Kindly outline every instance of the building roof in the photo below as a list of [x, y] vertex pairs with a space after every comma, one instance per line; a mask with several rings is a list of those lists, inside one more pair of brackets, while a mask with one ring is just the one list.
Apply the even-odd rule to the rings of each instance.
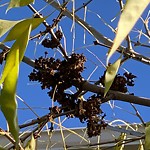
[[[114, 144], [116, 139], [120, 136], [121, 132], [125, 132], [127, 135], [127, 139], [132, 138], [136, 139], [135, 138], [143, 136], [145, 131], [144, 132], [144, 127], [138, 124], [139, 125], [135, 125], [135, 124], [128, 127], [123, 125], [119, 126], [121, 127], [115, 126], [107, 126], [107, 128], [106, 129], [102, 129], [101, 134], [101, 136], [91, 137], [93, 138], [88, 138], [86, 131], [86, 128], [77, 128], [65, 129], [62, 131], [60, 130], [55, 130], [51, 132], [49, 130], [45, 130], [41, 132], [40, 136], [37, 140], [37, 150], [64, 150], [64, 144], [68, 149], [69, 150], [78, 150], [76, 149], [85, 150], [92, 150], [98, 148], [98, 146], [104, 149], [107, 148], [109, 149], [107, 150], [113, 150], [114, 148]], [[139, 140], [136, 140], [136, 141], [126, 144], [124, 150], [130, 150], [128, 149], [137, 150], [139, 146]], [[0, 145], [3, 146], [4, 146], [10, 142], [3, 136], [0, 136]], [[134, 130], [138, 129], [137, 130], [137, 131]]]

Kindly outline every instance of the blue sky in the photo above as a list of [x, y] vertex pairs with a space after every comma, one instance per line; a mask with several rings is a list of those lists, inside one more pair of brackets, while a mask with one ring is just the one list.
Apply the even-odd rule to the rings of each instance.
[[[96, 81], [103, 73], [105, 68], [102, 65], [99, 60], [101, 60], [105, 65], [106, 59], [106, 54], [109, 49], [99, 46], [87, 46], [93, 44], [94, 38], [90, 34], [86, 32], [86, 44], [83, 43], [84, 31], [80, 26], [76, 24], [75, 27], [75, 45], [74, 43], [75, 52], [82, 53], [87, 57], [86, 68], [82, 75], [86, 80], [94, 70], [94, 72], [91, 77], [90, 80]], [[21, 62], [20, 73], [18, 81], [17, 95], [23, 99], [39, 116], [46, 115], [49, 111], [48, 109], [51, 105], [51, 100], [47, 94], [47, 90], [41, 90], [39, 83], [29, 81], [28, 76], [32, 70], [31, 67]], [[102, 0], [100, 1], [93, 1], [88, 5], [87, 9], [88, 9], [86, 18], [88, 23], [105, 36], [113, 40], [115, 35], [108, 26], [104, 25], [103, 21], [95, 14], [98, 14], [109, 24], [114, 28], [116, 28], [119, 17], [120, 8], [118, 3], [114, 0], [110, 1]], [[149, 77], [150, 75], [149, 66], [136, 61], [131, 59], [124, 64], [120, 69], [120, 73], [124, 72], [124, 68], [138, 77], [135, 80], [135, 85], [133, 88], [129, 88], [129, 92], [133, 93], [138, 96], [150, 97], [149, 87], [150, 83]], [[132, 123], [141, 121], [135, 116], [130, 113], [135, 113], [131, 105], [123, 102], [114, 101], [114, 105], [123, 109], [115, 108], [111, 108], [109, 104], [105, 104], [101, 107], [106, 114], [106, 118], [109, 122], [115, 119], [121, 119]], [[44, 48], [40, 43], [43, 38], [30, 41], [25, 55], [32, 59], [38, 58], [40, 55], [44, 56], [44, 52], [48, 51], [48, 56], [58, 58], [62, 58], [60, 54], [57, 50], [53, 50]], [[11, 9], [6, 15], [5, 13], [7, 6], [0, 7], [0, 19], [21, 20], [19, 19], [29, 18], [33, 16], [32, 11], [27, 7], [17, 8]], [[59, 28], [61, 27], [65, 36], [66, 40], [66, 48], [69, 55], [72, 51], [73, 43], [72, 39], [73, 35], [73, 32], [71, 32], [72, 21], [65, 16], [59, 24]], [[18, 114], [19, 124], [21, 124], [37, 117], [23, 103], [18, 98]], [[149, 121], [149, 118], [147, 114], [149, 112], [149, 108], [147, 107], [136, 105], [137, 108], [145, 121]], [[69, 119], [71, 120], [65, 121], [64, 126], [70, 127], [74, 127], [85, 126], [76, 119]], [[42, 9], [47, 4], [43, 1], [38, 1], [36, 0], [34, 6], [38, 10]], [[56, 10], [48, 5], [41, 13], [46, 16]], [[139, 53], [141, 53], [149, 57], [150, 55], [148, 48], [141, 47], [137, 49]], [[47, 19], [47, 23], [51, 24], [53, 19], [58, 15], [57, 11]], [[41, 26], [30, 35], [34, 35], [39, 32], [45, 30], [44, 25], [39, 25]], [[0, 111], [0, 116], [1, 120], [0, 127], [6, 127], [5, 120]], [[136, 37], [139, 33], [131, 32], [131, 38], [135, 41], [137, 41]], [[76, 1], [76, 8], [79, 8], [85, 1]], [[138, 21], [136, 28], [143, 29], [142, 21]], [[83, 9], [76, 13], [82, 18], [84, 17], [84, 11]], [[146, 16], [150, 8], [147, 8], [143, 15]], [[9, 1], [0, 1], [0, 6], [6, 2]], [[147, 42], [147, 39], [143, 38], [143, 42]], [[73, 7], [72, 6], [71, 2], [68, 7], [69, 8]], [[5, 43], [9, 46], [13, 43]], [[98, 57], [98, 59], [94, 56], [90, 53], [92, 53]], [[80, 48], [85, 46], [89, 49]], [[116, 19], [112, 22], [110, 21], [116, 17]], [[62, 38], [62, 45], [64, 42]], [[5, 36], [0, 39], [1, 41]], [[110, 104], [113, 104], [112, 100]], [[3, 65], [0, 69], [2, 70]], [[62, 0], [59, 1], [62, 2]]]

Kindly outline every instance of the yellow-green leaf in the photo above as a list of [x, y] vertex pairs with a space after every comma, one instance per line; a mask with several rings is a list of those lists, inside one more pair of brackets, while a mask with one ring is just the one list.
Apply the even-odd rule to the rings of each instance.
[[1, 20], [0, 18], [0, 38], [2, 36], [15, 25], [21, 21], [15, 21], [5, 20]]
[[129, 33], [137, 21], [138, 19], [142, 14], [145, 9], [148, 5], [150, 1], [150, 0], [127, 0], [126, 4], [122, 13], [118, 24], [118, 28], [115, 39], [114, 38], [114, 43], [112, 47], [108, 53], [107, 61], [107, 65], [108, 63], [110, 58], [119, 46]]
[[116, 146], [115, 146], [114, 150], [123, 150], [124, 149], [124, 145], [123, 140], [127, 139], [126, 138], [126, 133], [121, 133], [121, 134], [117, 140], [118, 141], [120, 142], [117, 142]]
[[145, 146], [144, 144], [145, 150], [150, 150], [150, 123], [149, 121], [146, 125], [145, 130]]
[[16, 39], [22, 35], [23, 35], [24, 31], [26, 31], [28, 29], [29, 25], [32, 25], [32, 29], [30, 30], [33, 30], [39, 26], [41, 22], [42, 22], [46, 19], [44, 18], [29, 18], [31, 19], [27, 19], [22, 21], [17, 24], [12, 28], [3, 42], [11, 41]]
[[31, 30], [31, 25], [30, 25], [27, 30], [24, 31], [23, 35], [22, 35], [16, 40], [7, 56], [6, 61], [6, 62], [0, 83], [3, 83], [4, 81], [3, 87], [1, 91], [0, 100], [0, 106], [3, 113], [8, 123], [10, 131], [14, 138], [17, 143], [18, 141], [19, 129], [18, 125], [17, 116], [17, 105], [16, 98], [15, 98], [17, 82], [19, 69], [19, 64], [21, 61], [24, 55], [25, 50], [28, 43], [29, 37]]
[[22, 34], [16, 41], [16, 43], [19, 47], [19, 62], [21, 62], [24, 56], [25, 51], [27, 47], [29, 40], [32, 27], [32, 24], [30, 24], [27, 29], [28, 30], [25, 30]]
[[106, 71], [105, 76], [105, 89], [104, 96], [106, 96], [106, 95], [109, 90], [111, 86], [118, 71], [120, 65], [121, 59], [120, 57], [115, 63], [114, 61], [114, 64], [109, 65]]
[[3, 87], [1, 91], [0, 100], [0, 107], [8, 123], [10, 131], [16, 142], [18, 143], [19, 140], [18, 139], [19, 131], [17, 117], [17, 105], [16, 98], [15, 98], [17, 82], [19, 69], [19, 65], [24, 55], [25, 50], [28, 43], [31, 30], [32, 30], [38, 26], [44, 19], [44, 18], [34, 18], [32, 19], [28, 19], [20, 22], [13, 27], [10, 31], [4, 42], [14, 40], [16, 40], [10, 50], [6, 58], [6, 61], [4, 69], [2, 74], [2, 78], [0, 79], [0, 83], [1, 85], [4, 81]]
[[19, 61], [20, 63], [24, 55], [24, 53], [28, 44], [29, 36], [30, 36], [31, 28], [32, 26], [30, 25], [22, 34], [16, 41], [11, 48], [9, 53], [8, 53], [5, 65], [2, 76], [0, 80], [0, 84], [2, 84], [4, 81], [7, 75], [13, 67], [15, 64], [15, 59], [16, 49], [19, 49]]
[[12, 8], [16, 7], [20, 7], [25, 6], [29, 4], [34, 2], [34, 0], [10, 0], [9, 7], [8, 5], [7, 11]]
[[14, 65], [10, 71], [7, 75], [4, 81], [3, 88], [1, 91], [0, 99], [0, 103], [1, 109], [8, 123], [9, 127], [9, 129], [15, 140], [18, 143], [19, 130], [17, 118], [17, 103], [15, 98], [15, 94], [17, 82], [18, 75], [19, 69], [19, 49], [16, 49], [14, 54], [15, 56], [15, 60]]
[[31, 138], [27, 143], [25, 147], [25, 150], [35, 150], [36, 148], [36, 140], [34, 138], [33, 133], [31, 137]]

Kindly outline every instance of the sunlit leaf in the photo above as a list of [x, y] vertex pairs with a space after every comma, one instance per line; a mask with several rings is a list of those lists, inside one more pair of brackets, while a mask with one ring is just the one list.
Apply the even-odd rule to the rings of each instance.
[[17, 104], [15, 94], [16, 96], [16, 89], [18, 76], [19, 68], [19, 64], [23, 57], [26, 47], [28, 43], [29, 37], [31, 30], [31, 24], [26, 31], [24, 31], [23, 35], [18, 38], [13, 45], [8, 54], [6, 60], [6, 62], [0, 83], [1, 83], [4, 81], [3, 87], [1, 91], [0, 99], [0, 103], [1, 109], [8, 123], [10, 131], [14, 138], [17, 143], [18, 141], [19, 129], [18, 125], [17, 116]]
[[34, 138], [33, 133], [31, 137], [31, 138], [27, 143], [25, 147], [25, 150], [35, 150], [36, 148], [36, 140]]
[[108, 63], [110, 58], [119, 46], [129, 33], [137, 21], [138, 19], [142, 14], [145, 9], [148, 5], [150, 1], [150, 0], [127, 0], [126, 4], [122, 13], [118, 24], [118, 28], [116, 36], [114, 40], [114, 43], [112, 47], [108, 53], [107, 61], [107, 65]]
[[120, 57], [114, 64], [109, 65], [106, 71], [105, 76], [105, 89], [104, 96], [106, 96], [106, 95], [109, 90], [111, 86], [118, 71], [120, 65], [121, 59]]
[[15, 25], [21, 21], [16, 21], [4, 20], [0, 20], [0, 38], [2, 36]]
[[7, 11], [12, 8], [16, 7], [20, 7], [25, 6], [29, 4], [34, 2], [34, 0], [10, 0], [9, 7], [8, 5]]
[[150, 150], [150, 123], [149, 121], [146, 125], [145, 132], [145, 146], [144, 144], [145, 150]]
[[18, 143], [19, 140], [18, 139], [19, 131], [17, 117], [17, 104], [15, 96], [16, 92], [16, 88], [18, 76], [19, 68], [19, 64], [21, 61], [24, 55], [25, 50], [28, 43], [31, 30], [32, 28], [32, 30], [38, 26], [44, 19], [38, 18], [34, 18], [32, 19], [28, 19], [21, 22], [15, 25], [10, 31], [4, 42], [12, 40], [16, 40], [12, 47], [11, 48], [6, 58], [6, 61], [2, 77], [0, 80], [0, 84], [2, 84], [4, 81], [3, 87], [1, 91], [0, 100], [0, 106], [3, 113], [8, 123], [10, 131], [14, 138], [17, 143]]
[[0, 99], [0, 103], [1, 109], [8, 123], [9, 127], [9, 129], [14, 138], [16, 142], [18, 142], [19, 130], [17, 118], [17, 103], [15, 98], [15, 94], [17, 82], [19, 67], [19, 49], [16, 49], [14, 54], [15, 56], [14, 65], [7, 75], [4, 81], [3, 88], [1, 91]]
[[120, 142], [117, 142], [117, 144], [114, 149], [115, 150], [123, 150], [124, 149], [124, 145], [123, 140], [127, 139], [126, 138], [126, 133], [121, 133], [121, 134], [117, 140], [118, 141]]
[[21, 61], [24, 55], [25, 50], [27, 45], [28, 45], [29, 36], [31, 31], [31, 28], [32, 26], [29, 27], [28, 25], [28, 27], [16, 41], [11, 48], [9, 53], [8, 53], [5, 65], [2, 76], [0, 80], [0, 84], [2, 84], [4, 81], [7, 75], [13, 67], [15, 64], [15, 56], [16, 58], [15, 54], [16, 54], [15, 50], [18, 49], [19, 49], [19, 62]]
[[11, 41], [16, 39], [25, 32], [23, 31], [26, 31], [30, 24], [31, 26], [32, 24], [32, 30], [33, 30], [40, 25], [40, 23], [44, 21], [46, 19], [44, 18], [29, 18], [31, 19], [27, 19], [22, 21], [17, 24], [12, 28], [3, 42]]

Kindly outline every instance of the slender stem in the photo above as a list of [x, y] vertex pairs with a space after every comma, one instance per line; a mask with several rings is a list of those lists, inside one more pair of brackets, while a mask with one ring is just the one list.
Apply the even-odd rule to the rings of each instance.
[[[0, 128], [1, 135], [5, 136], [14, 146], [16, 144], [15, 140], [12, 138], [9, 132], [7, 132]], [[18, 145], [20, 149], [21, 150], [23, 150], [22, 146], [20, 144]]]
[[[113, 41], [110, 39], [104, 36], [94, 28], [86, 22], [78, 17], [77, 15], [74, 15], [76, 23], [77, 23], [85, 29], [93, 36], [102, 43], [111, 47], [113, 45]], [[129, 57], [133, 59], [141, 62], [145, 64], [150, 65], [150, 58], [144, 56], [134, 51], [130, 52], [129, 50], [129, 52], [125, 52], [123, 53], [124, 55]], [[50, 0], [43, 0], [47, 3], [48, 3], [55, 8], [60, 11], [61, 11], [61, 7], [56, 1]], [[67, 16], [68, 18], [73, 19], [73, 15], [69, 10], [65, 9], [65, 12], [64, 10], [63, 15]], [[125, 51], [125, 47], [121, 46], [120, 46], [117, 51], [120, 53], [122, 53], [122, 51]]]
[[[117, 142], [125, 142], [125, 144], [137, 141], [146, 138], [143, 136], [140, 137], [127, 139], [119, 141], [115, 140], [114, 140], [103, 142], [90, 144], [78, 145], [68, 145], [67, 148], [72, 148], [75, 147], [73, 148], [82, 147], [87, 147], [101, 145], [105, 145], [113, 143], [111, 144], [113, 144]], [[113, 147], [117, 146], [115, 145], [116, 146], [111, 146]]]
[[145, 128], [146, 126], [146, 125], [139, 112], [134, 105], [134, 104], [131, 103], [131, 105], [135, 111], [137, 116], [140, 120], [142, 123]]
[[30, 126], [31, 126], [38, 123], [39, 124], [43, 122], [43, 121], [49, 119], [47, 118], [52, 117], [54, 119], [58, 117], [66, 115], [71, 113], [75, 113], [75, 110], [69, 110], [71, 111], [62, 112], [64, 113], [54, 114], [47, 114], [39, 118], [32, 120], [31, 122], [20, 125], [19, 126], [20, 129]]
[[140, 41], [134, 42], [136, 41], [131, 41], [134, 45], [135, 46], [144, 46], [142, 47], [150, 48], [150, 45], [145, 44], [138, 42]]
[[75, 10], [75, 13], [80, 10], [86, 6], [93, 1], [91, 0], [90, 0], [85, 3], [83, 3], [83, 5]]
[[[31, 11], [32, 9], [32, 12], [36, 14], [39, 18], [43, 18], [44, 17], [40, 14], [39, 13], [30, 3], [28, 6], [30, 9]], [[44, 20], [43, 24], [44, 24], [45, 27], [49, 27], [49, 24]]]
[[[51, 35], [52, 37], [53, 35], [53, 41], [54, 39], [57, 44], [58, 42], [58, 46], [61, 51], [66, 59], [68, 59], [68, 57], [65, 50], [62, 46], [59, 41], [56, 37], [53, 31], [52, 32], [52, 28], [45, 20], [43, 23], [47, 30], [47, 32], [48, 30]], [[28, 6], [39, 18], [43, 18], [43, 16], [39, 14], [39, 13], [30, 3]], [[61, 7], [61, 12], [58, 16], [59, 18], [62, 17], [63, 13], [62, 13], [65, 9]], [[67, 1], [64, 5], [64, 8], [66, 6], [68, 2]], [[53, 26], [57, 24], [58, 22], [58, 20], [56, 24], [55, 22]]]

